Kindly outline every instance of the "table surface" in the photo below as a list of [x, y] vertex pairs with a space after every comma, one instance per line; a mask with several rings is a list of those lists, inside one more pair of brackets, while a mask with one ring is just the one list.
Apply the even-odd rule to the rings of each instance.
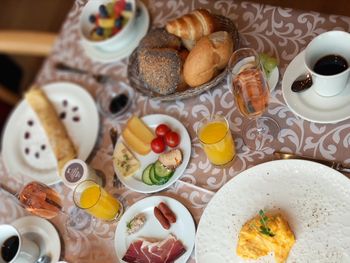
[[[192, 153], [190, 161], [182, 177], [173, 185], [167, 189], [155, 194], [171, 196], [184, 204], [192, 214], [197, 224], [205, 207], [216, 192], [226, 183], [242, 171], [257, 164], [271, 160], [274, 149], [302, 154], [308, 156], [350, 163], [350, 159], [348, 155], [350, 140], [349, 132], [350, 126], [349, 120], [333, 124], [319, 124], [307, 121], [295, 116], [287, 106], [282, 95], [280, 81], [271, 95], [270, 102], [266, 115], [273, 116], [282, 129], [274, 148], [264, 148], [260, 151], [252, 151], [244, 146], [241, 134], [241, 127], [247, 120], [238, 112], [231, 93], [225, 83], [196, 97], [181, 101], [167, 102], [154, 101], [139, 94], [136, 95], [133, 105], [125, 115], [115, 119], [102, 119], [98, 141], [89, 159], [91, 166], [104, 172], [107, 177], [107, 190], [114, 194], [119, 194], [126, 207], [149, 195], [134, 192], [124, 187], [116, 188], [112, 186], [113, 171], [111, 155], [112, 149], [109, 139], [108, 131], [113, 125], [119, 132], [132, 114], [140, 116], [155, 113], [164, 113], [175, 117], [185, 125], [191, 137]], [[167, 20], [180, 16], [196, 8], [206, 8], [215, 13], [227, 16], [234, 21], [240, 33], [242, 46], [252, 47], [259, 52], [265, 52], [277, 57], [279, 61], [280, 79], [289, 63], [307, 44], [313, 38], [323, 32], [335, 29], [350, 31], [350, 18], [341, 16], [322, 14], [262, 5], [254, 3], [224, 0], [220, 1], [171, 1], [149, 0], [147, 5], [151, 18], [153, 28], [163, 26]], [[110, 74], [118, 80], [127, 82], [126, 73], [128, 59], [109, 64], [96, 63], [87, 58], [79, 44], [78, 23], [80, 12], [86, 1], [77, 0], [67, 17], [52, 53], [45, 62], [36, 82], [40, 85], [56, 81], [70, 81], [80, 84], [95, 97], [100, 86], [90, 77], [56, 71], [52, 66], [58, 61], [63, 61], [73, 66], [85, 69], [91, 72]], [[80, 233], [72, 239], [64, 235], [63, 216], [51, 220], [61, 234], [63, 247], [62, 258], [69, 262], [117, 262], [113, 241], [116, 225], [108, 225], [98, 222], [94, 233]], [[237, 154], [232, 166], [223, 169], [211, 166], [199, 144], [195, 129], [202, 117], [213, 113], [219, 113], [228, 117], [235, 142]], [[27, 214], [23, 209], [15, 205], [12, 199], [0, 193], [1, 198], [0, 209], [0, 223], [10, 223], [14, 220]], [[61, 183], [54, 186], [63, 199], [65, 209], [72, 209], [72, 192]], [[15, 189], [19, 187], [19, 183], [8, 175], [3, 164], [0, 162], [0, 181]], [[188, 262], [195, 262], [194, 252]]]

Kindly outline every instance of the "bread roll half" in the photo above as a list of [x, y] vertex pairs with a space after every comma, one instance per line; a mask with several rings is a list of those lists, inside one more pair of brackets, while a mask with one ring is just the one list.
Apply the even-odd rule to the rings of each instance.
[[184, 67], [184, 80], [189, 86], [194, 87], [201, 85], [209, 81], [215, 76], [224, 68], [225, 68], [233, 51], [233, 43], [231, 35], [225, 31], [219, 31], [206, 36], [201, 38], [190, 52], [185, 62]]

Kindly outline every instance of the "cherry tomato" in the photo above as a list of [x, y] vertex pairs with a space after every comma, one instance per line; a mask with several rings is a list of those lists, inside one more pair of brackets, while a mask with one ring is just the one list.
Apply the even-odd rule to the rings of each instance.
[[153, 152], [157, 153], [161, 153], [164, 152], [164, 151], [166, 147], [165, 143], [162, 137], [156, 137], [156, 138], [152, 140], [151, 144], [151, 148]]
[[168, 146], [172, 147], [176, 147], [180, 142], [180, 138], [179, 134], [173, 131], [168, 131], [170, 132], [166, 133], [165, 137], [165, 141]]
[[161, 137], [165, 136], [168, 131], [169, 133], [170, 129], [166, 124], [161, 124], [157, 126], [155, 132], [158, 137], [160, 136]]

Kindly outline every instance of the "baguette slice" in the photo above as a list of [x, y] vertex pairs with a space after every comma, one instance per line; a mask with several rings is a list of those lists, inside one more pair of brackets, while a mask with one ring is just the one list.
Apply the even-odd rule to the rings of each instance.
[[73, 144], [64, 126], [60, 120], [56, 112], [54, 107], [49, 100], [46, 95], [41, 89], [37, 88], [33, 88], [24, 95], [26, 100], [37, 115], [46, 133], [47, 137], [56, 157], [58, 164], [59, 171], [61, 170], [66, 162], [72, 159], [76, 158], [77, 154]]

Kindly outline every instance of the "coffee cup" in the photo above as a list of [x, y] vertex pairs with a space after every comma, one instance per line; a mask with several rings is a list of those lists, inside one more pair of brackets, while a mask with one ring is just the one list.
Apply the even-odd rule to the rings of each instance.
[[38, 245], [34, 242], [26, 237], [20, 234], [16, 228], [11, 225], [5, 224], [0, 225], [0, 249], [1, 247], [0, 256], [0, 263], [34, 263], [38, 259], [40, 252]]
[[307, 70], [311, 73], [313, 83], [312, 87], [319, 95], [328, 97], [337, 95], [343, 91], [347, 84], [350, 74], [350, 34], [343, 31], [328, 31], [314, 38], [308, 45], [305, 50], [305, 54], [304, 59]]

